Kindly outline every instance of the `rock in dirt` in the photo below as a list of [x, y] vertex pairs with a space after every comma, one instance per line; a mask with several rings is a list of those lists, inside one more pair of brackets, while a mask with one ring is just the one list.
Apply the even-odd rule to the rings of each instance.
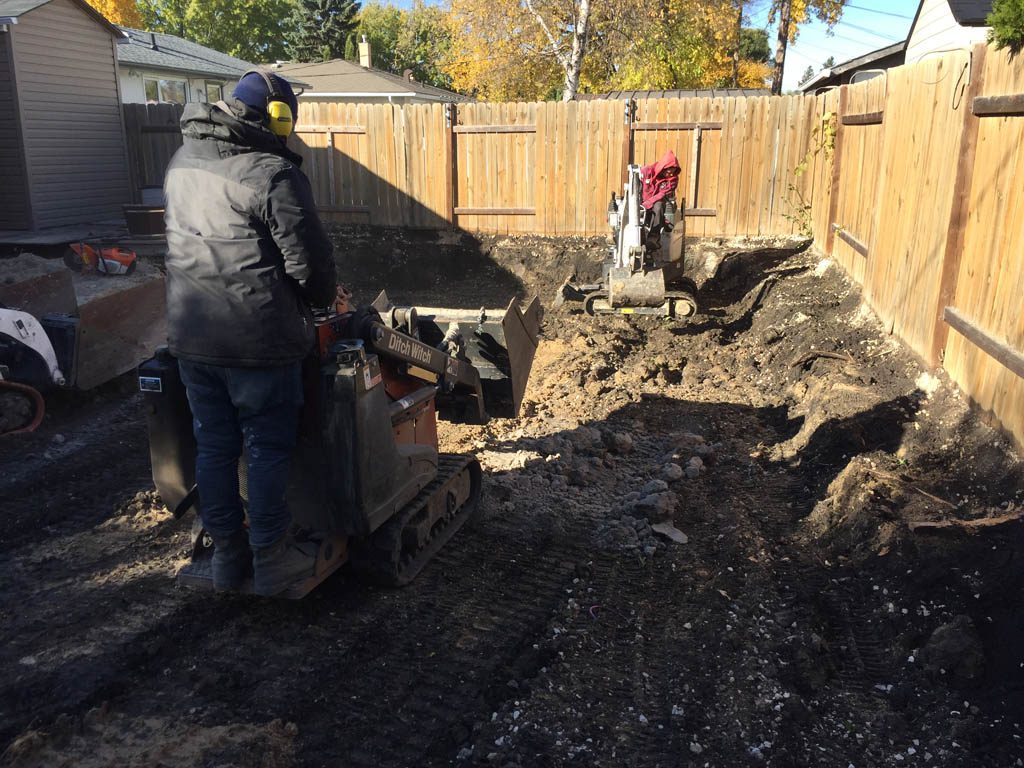
[[665, 481], [658, 479], [652, 479], [645, 484], [641, 489], [641, 495], [647, 495], [662, 492], [667, 490], [668, 486]]
[[610, 448], [616, 453], [622, 455], [632, 452], [634, 445], [632, 435], [626, 432], [621, 432], [612, 434]]
[[661, 470], [661, 476], [668, 482], [674, 482], [680, 480], [684, 475], [684, 471], [680, 465], [670, 462], [662, 466]]
[[671, 518], [678, 504], [678, 499], [674, 493], [667, 491], [647, 494], [629, 504], [628, 511], [634, 514], [638, 514], [651, 519], [660, 520]]
[[937, 627], [920, 653], [926, 670], [934, 674], [946, 674], [955, 685], [962, 686], [975, 682], [984, 675], [985, 659], [982, 641], [970, 617], [963, 615], [958, 615], [950, 622]]
[[670, 523], [658, 523], [651, 526], [651, 530], [679, 544], [684, 544], [688, 543], [688, 536]]

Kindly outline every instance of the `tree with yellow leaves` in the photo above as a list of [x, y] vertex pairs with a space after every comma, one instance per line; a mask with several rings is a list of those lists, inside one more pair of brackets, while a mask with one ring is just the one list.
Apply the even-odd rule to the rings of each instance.
[[141, 28], [143, 24], [142, 18], [135, 0], [86, 0], [88, 4], [101, 14], [112, 23], [134, 28]]
[[493, 100], [573, 98], [577, 91], [594, 92], [616, 89], [708, 88], [736, 84], [745, 87], [763, 87], [769, 71], [762, 54], [760, 60], [747, 60], [737, 54], [743, 48], [737, 7], [729, 0], [590, 0], [585, 4], [579, 0], [452, 0], [450, 20], [453, 41], [448, 61], [444, 65], [456, 89]]
[[768, 19], [769, 23], [774, 23], [778, 18], [778, 28], [777, 43], [771, 88], [773, 94], [781, 94], [783, 72], [788, 44], [796, 41], [799, 27], [813, 16], [824, 23], [830, 31], [840, 19], [845, 5], [845, 0], [774, 0]]

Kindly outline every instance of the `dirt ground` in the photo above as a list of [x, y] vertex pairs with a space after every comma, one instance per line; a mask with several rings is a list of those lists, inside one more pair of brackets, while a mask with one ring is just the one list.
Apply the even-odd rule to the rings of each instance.
[[636, 766], [1024, 766], [1021, 723], [1024, 706], [1024, 528], [1018, 520], [984, 527], [976, 522], [1024, 512], [1024, 467], [1006, 439], [983, 422], [942, 375], [931, 375], [881, 327], [837, 268], [817, 255], [782, 244], [693, 243], [703, 313], [692, 322], [588, 317], [549, 301], [567, 273], [592, 271], [602, 256], [602, 241], [491, 238], [338, 230], [338, 265], [361, 302], [385, 286], [395, 301], [467, 307], [504, 305], [511, 296], [540, 294], [548, 309], [522, 418], [441, 429], [444, 450], [475, 453], [485, 467], [485, 498], [478, 521], [462, 531], [411, 586], [396, 591], [365, 585], [343, 571], [297, 604], [200, 593], [177, 587], [172, 577], [187, 555], [190, 520], [174, 520], [151, 488], [142, 404], [130, 376], [90, 393], [54, 399], [42, 430], [0, 443], [0, 763], [21, 766]]

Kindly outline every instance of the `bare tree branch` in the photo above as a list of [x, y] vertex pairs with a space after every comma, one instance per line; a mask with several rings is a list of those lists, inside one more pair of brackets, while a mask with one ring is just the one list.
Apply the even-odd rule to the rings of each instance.
[[569, 66], [569, 59], [563, 52], [560, 42], [555, 38], [543, 17], [535, 8], [533, 4], [533, 0], [525, 0], [526, 7], [533, 15], [547, 37], [551, 45], [552, 52], [563, 68], [568, 70]]

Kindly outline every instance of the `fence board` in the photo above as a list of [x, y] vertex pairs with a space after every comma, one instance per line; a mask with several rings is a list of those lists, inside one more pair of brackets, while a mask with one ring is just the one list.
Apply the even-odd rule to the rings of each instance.
[[[1024, 200], [1020, 180], [1024, 171], [1024, 117], [1018, 116], [977, 117], [977, 151], [969, 198], [963, 248], [953, 306], [963, 316], [1019, 354], [1024, 351], [1024, 315], [1021, 311], [1021, 297], [1024, 292]], [[951, 377], [986, 411], [1024, 443], [1024, 379], [957, 331], [951, 331], [946, 342], [944, 364]], [[1024, 70], [1001, 53], [988, 50], [982, 96], [995, 97], [1024, 91]]]

